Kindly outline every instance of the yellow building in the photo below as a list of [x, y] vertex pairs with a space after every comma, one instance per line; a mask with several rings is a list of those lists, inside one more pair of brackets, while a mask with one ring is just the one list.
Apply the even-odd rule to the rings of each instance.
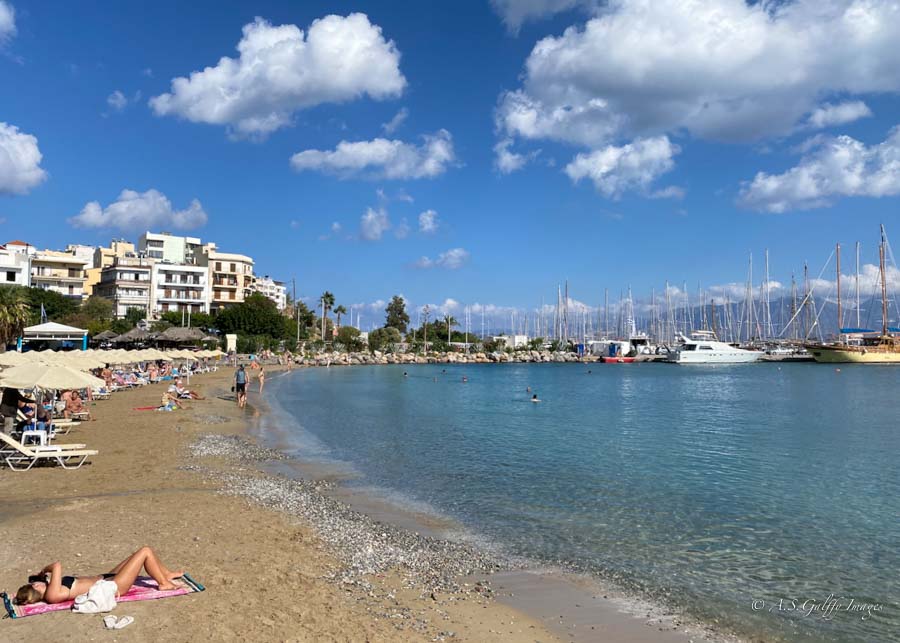
[[203, 248], [200, 264], [208, 267], [209, 273], [210, 310], [214, 311], [223, 309], [243, 302], [247, 296], [251, 294], [254, 281], [253, 267], [254, 263], [253, 259], [244, 255], [217, 251], [215, 243], [207, 243]]

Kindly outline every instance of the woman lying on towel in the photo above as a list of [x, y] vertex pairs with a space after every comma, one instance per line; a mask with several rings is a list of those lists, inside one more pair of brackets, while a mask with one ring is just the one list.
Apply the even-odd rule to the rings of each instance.
[[42, 601], [51, 604], [65, 602], [87, 592], [93, 584], [100, 580], [112, 580], [117, 584], [119, 594], [125, 594], [131, 588], [143, 568], [155, 580], [162, 591], [176, 589], [171, 581], [184, 575], [181, 571], [173, 572], [166, 567], [150, 547], [146, 546], [138, 550], [107, 573], [91, 576], [63, 576], [60, 563], [56, 562], [44, 567], [39, 574], [29, 577], [28, 583], [19, 588], [14, 601], [20, 605], [35, 603]]

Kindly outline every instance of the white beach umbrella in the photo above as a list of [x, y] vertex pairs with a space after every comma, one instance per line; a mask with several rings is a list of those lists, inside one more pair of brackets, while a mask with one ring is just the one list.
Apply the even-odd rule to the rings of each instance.
[[33, 364], [28, 364], [5, 369], [0, 375], [0, 387], [25, 389], [30, 388], [55, 389], [76, 389], [105, 386], [105, 382], [101, 379], [69, 367], [57, 365]]
[[23, 364], [32, 363], [30, 358], [25, 354], [13, 351], [0, 353], [0, 366], [6, 367], [22, 365]]

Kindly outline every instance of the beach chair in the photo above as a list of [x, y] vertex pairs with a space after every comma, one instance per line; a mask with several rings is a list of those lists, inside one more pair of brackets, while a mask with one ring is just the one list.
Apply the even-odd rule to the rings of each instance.
[[5, 433], [0, 432], [0, 458], [14, 471], [26, 471], [32, 468], [37, 462], [54, 462], [65, 469], [79, 469], [90, 456], [97, 455], [99, 451], [84, 449], [85, 445], [78, 444], [45, 446], [32, 447], [23, 445]]

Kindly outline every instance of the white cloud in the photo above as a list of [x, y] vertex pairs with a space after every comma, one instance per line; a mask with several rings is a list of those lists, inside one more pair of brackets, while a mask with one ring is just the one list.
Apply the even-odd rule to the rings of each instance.
[[419, 146], [401, 141], [378, 138], [371, 141], [361, 141], [355, 142], [341, 141], [333, 151], [307, 150], [294, 154], [289, 162], [295, 171], [311, 170], [324, 172], [344, 177], [360, 176], [385, 179], [408, 179], [431, 178], [442, 174], [455, 159], [451, 134], [445, 130], [440, 130], [433, 135], [425, 135], [423, 144]]
[[438, 214], [433, 208], [420, 213], [418, 216], [418, 223], [419, 231], [424, 234], [432, 234], [436, 232], [439, 225], [438, 218]]
[[401, 95], [407, 81], [399, 69], [400, 53], [392, 41], [386, 41], [379, 26], [371, 24], [366, 14], [355, 13], [345, 17], [332, 15], [314, 21], [306, 33], [293, 24], [274, 26], [260, 17], [243, 27], [243, 35], [237, 46], [239, 58], [222, 57], [216, 65], [172, 80], [170, 92], [151, 98], [150, 104], [156, 115], [175, 115], [190, 121], [228, 126], [235, 135], [262, 137], [291, 123], [293, 112], [324, 103], [339, 103], [367, 96], [379, 100]]
[[514, 142], [512, 138], [506, 138], [497, 143], [494, 147], [495, 157], [495, 166], [498, 171], [503, 174], [509, 174], [522, 168], [539, 154], [539, 150], [527, 154], [523, 154], [512, 152], [509, 149]]
[[145, 76], [149, 78], [153, 78], [154, 74], [152, 68], [147, 67], [149, 68], [144, 68], [141, 73]]
[[382, 208], [376, 209], [368, 208], [366, 212], [362, 215], [360, 223], [360, 234], [362, 238], [368, 241], [380, 241], [383, 235], [391, 226], [387, 212]]
[[652, 192], [647, 197], [654, 199], [669, 199], [680, 200], [684, 198], [685, 194], [685, 190], [681, 187], [672, 185]]
[[701, 138], [731, 141], [754, 140], [789, 133], [828, 96], [900, 91], [900, 14], [894, 2], [874, 0], [796, 0], [789, 2], [730, 0], [615, 0], [582, 27], [569, 28], [560, 36], [541, 39], [527, 58], [522, 88], [501, 95], [497, 113], [498, 126], [505, 136], [533, 139], [553, 139], [595, 148], [613, 140], [685, 131]]
[[299, 229], [301, 226], [301, 222], [298, 220], [291, 220], [289, 226], [293, 229]]
[[338, 235], [342, 232], [342, 226], [339, 222], [335, 221], [330, 225], [329, 233], [318, 236], [320, 241], [324, 241]]
[[133, 231], [159, 228], [187, 230], [199, 227], [205, 224], [208, 218], [199, 201], [195, 198], [185, 210], [174, 210], [170, 201], [165, 195], [154, 189], [141, 193], [132, 190], [124, 189], [116, 201], [103, 208], [97, 200], [87, 203], [78, 215], [68, 219], [69, 223], [78, 228], [114, 228], [125, 231]]
[[439, 254], [438, 258], [433, 260], [426, 256], [422, 256], [415, 264], [416, 267], [424, 269], [437, 268], [442, 268], [452, 270], [461, 268], [470, 259], [470, 253], [462, 248], [454, 248]]
[[518, 31], [523, 23], [547, 17], [556, 13], [574, 8], [578, 6], [592, 6], [597, 0], [491, 0], [491, 4], [497, 14], [499, 14], [507, 28], [514, 33]]
[[394, 232], [396, 238], [401, 239], [407, 238], [410, 232], [410, 227], [405, 217], [396, 228]]
[[775, 175], [759, 172], [751, 182], [744, 184], [738, 200], [739, 204], [752, 209], [776, 213], [828, 206], [833, 199], [844, 196], [864, 196], [873, 197], [894, 196], [900, 194], [900, 125], [892, 129], [884, 142], [869, 146], [848, 136], [828, 137], [816, 137], [807, 148], [807, 154], [802, 157], [799, 164], [783, 173]]
[[409, 114], [409, 110], [405, 107], [402, 107], [390, 121], [382, 124], [382, 128], [386, 134], [391, 135], [404, 123]]
[[47, 179], [47, 174], [40, 166], [42, 155], [38, 146], [38, 140], [35, 136], [21, 132], [16, 126], [0, 121], [0, 194], [24, 194]]
[[107, 97], [106, 101], [110, 108], [116, 111], [122, 111], [128, 105], [128, 100], [122, 92], [118, 89], [114, 91]]
[[597, 190], [609, 198], [614, 198], [629, 190], [636, 189], [644, 190], [660, 175], [671, 170], [674, 165], [673, 156], [681, 150], [665, 136], [648, 139], [637, 139], [631, 143], [620, 147], [612, 145], [584, 154], [579, 154], [565, 168], [566, 174], [576, 183], [585, 178], [592, 180]]
[[820, 107], [816, 108], [810, 115], [806, 123], [809, 128], [820, 129], [848, 123], [862, 118], [871, 117], [872, 113], [868, 106], [862, 101], [849, 101], [836, 104], [825, 103]]
[[0, 0], [0, 45], [4, 44], [13, 38], [17, 32], [15, 21], [15, 10], [13, 6], [5, 0]]

